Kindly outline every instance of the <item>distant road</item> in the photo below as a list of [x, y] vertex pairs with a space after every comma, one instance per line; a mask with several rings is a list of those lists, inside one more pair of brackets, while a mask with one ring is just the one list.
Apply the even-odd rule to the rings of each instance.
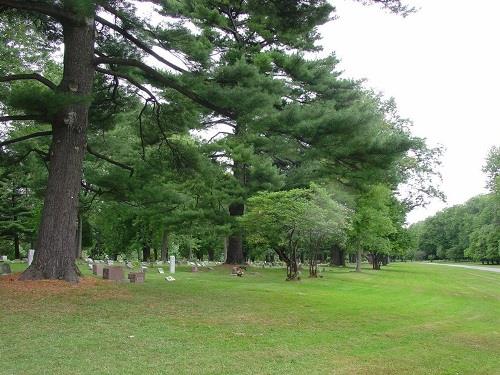
[[454, 264], [436, 263], [425, 262], [422, 264], [437, 265], [464, 268], [471, 269], [487, 271], [492, 272], [500, 273], [500, 266], [499, 268], [483, 266], [479, 266], [463, 265]]

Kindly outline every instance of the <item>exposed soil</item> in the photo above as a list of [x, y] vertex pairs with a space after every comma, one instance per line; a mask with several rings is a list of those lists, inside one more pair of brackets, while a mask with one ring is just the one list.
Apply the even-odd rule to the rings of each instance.
[[0, 276], [0, 290], [5, 291], [7, 290], [12, 292], [21, 293], [52, 294], [61, 294], [70, 291], [83, 290], [91, 288], [94, 288], [99, 285], [108, 284], [108, 282], [92, 277], [81, 277], [79, 283], [70, 283], [60, 280], [23, 281], [17, 280], [22, 273], [15, 273], [13, 274]]

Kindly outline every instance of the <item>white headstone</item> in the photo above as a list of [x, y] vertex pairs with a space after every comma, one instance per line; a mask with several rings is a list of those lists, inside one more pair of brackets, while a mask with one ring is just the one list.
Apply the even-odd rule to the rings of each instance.
[[171, 277], [173, 276], [168, 276], [164, 278], [166, 279], [164, 280], [171, 282], [171, 281], [175, 281], [175, 278]]
[[162, 268], [158, 268], [158, 272], [161, 274], [164, 274], [164, 269]]
[[30, 266], [33, 260], [34, 255], [35, 251], [36, 250], [30, 249], [28, 251], [28, 266]]
[[1, 261], [7, 262], [5, 261], [9, 260], [6, 258], [8, 257], [4, 255], [2, 256], [1, 257]]
[[170, 256], [170, 273], [175, 273], [175, 256]]

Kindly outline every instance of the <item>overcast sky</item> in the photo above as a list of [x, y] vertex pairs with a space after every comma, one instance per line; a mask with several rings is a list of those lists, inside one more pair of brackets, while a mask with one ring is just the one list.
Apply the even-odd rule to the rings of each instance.
[[[363, 6], [351, 0], [334, 0], [339, 19], [321, 27], [325, 51], [334, 51], [342, 61], [340, 67], [348, 77], [368, 79], [367, 85], [396, 99], [402, 115], [411, 119], [414, 123], [413, 134], [426, 138], [431, 145], [442, 144], [446, 148], [441, 171], [443, 178], [442, 188], [448, 198], [447, 206], [464, 202], [473, 196], [485, 192], [485, 177], [481, 170], [488, 151], [491, 146], [500, 144], [499, 110], [500, 66], [500, 21], [500, 0], [406, 0], [420, 9], [417, 13], [405, 18], [388, 13], [375, 6]], [[432, 214], [446, 205], [435, 201], [429, 207], [411, 212], [408, 221], [414, 222]]]

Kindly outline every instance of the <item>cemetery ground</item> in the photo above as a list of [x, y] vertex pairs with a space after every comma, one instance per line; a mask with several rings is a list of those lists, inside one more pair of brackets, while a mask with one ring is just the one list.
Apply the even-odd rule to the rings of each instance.
[[[190, 272], [180, 266], [173, 282], [166, 282], [163, 275], [148, 271], [145, 284], [117, 283], [94, 278], [82, 267], [87, 276], [76, 287], [60, 282], [19, 282], [12, 276], [0, 276], [0, 374], [418, 374], [500, 374], [500, 275], [480, 271], [413, 263], [394, 263], [377, 272], [365, 268], [360, 275], [351, 268], [327, 268], [319, 279], [303, 279], [299, 282], [285, 282], [283, 269], [250, 268], [242, 278], [230, 276], [230, 268], [220, 266], [211, 271]], [[13, 271], [20, 272], [25, 265], [16, 264]]]

